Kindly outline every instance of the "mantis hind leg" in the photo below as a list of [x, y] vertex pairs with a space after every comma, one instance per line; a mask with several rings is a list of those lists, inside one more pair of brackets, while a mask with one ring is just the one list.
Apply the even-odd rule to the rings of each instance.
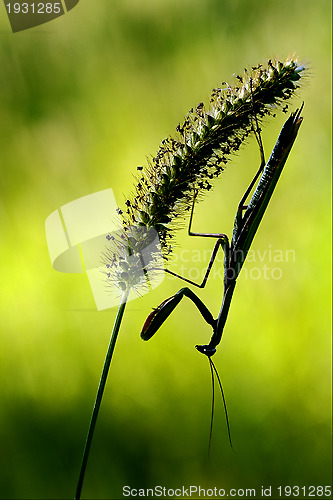
[[259, 147], [260, 157], [260, 165], [256, 173], [248, 187], [245, 192], [239, 203], [236, 217], [237, 219], [238, 225], [240, 224], [242, 217], [243, 210], [246, 210], [247, 206], [245, 203], [264, 168], [266, 163], [263, 145], [261, 134], [261, 129], [255, 111], [255, 104], [253, 95], [252, 90], [252, 81], [250, 78], [250, 84], [251, 98], [253, 111], [253, 115], [252, 130], [253, 132]]
[[186, 282], [199, 288], [204, 288], [208, 279], [211, 269], [217, 255], [220, 245], [224, 251], [225, 259], [227, 259], [229, 254], [229, 240], [224, 234], [225, 239], [220, 238], [216, 241], [204, 276], [203, 281], [199, 284], [189, 279], [179, 275], [176, 273], [165, 268], [165, 272], [181, 279]]
[[196, 233], [191, 231], [191, 229], [193, 218], [195, 202], [197, 194], [197, 191], [194, 191], [194, 194], [190, 218], [188, 232], [189, 236], [210, 237], [218, 239], [215, 244], [209, 261], [203, 281], [199, 284], [172, 271], [168, 269], [165, 269], [165, 272], [174, 276], [186, 282], [199, 288], [204, 288], [207, 281], [213, 264], [220, 246], [223, 248], [225, 259], [225, 263], [228, 258], [229, 250], [229, 240], [226, 234], [222, 233]]
[[189, 222], [188, 233], [189, 236], [208, 237], [216, 238], [224, 241], [228, 240], [228, 238], [226, 234], [222, 233], [202, 233], [192, 232], [191, 230], [193, 219], [195, 203], [198, 192], [197, 190], [194, 190], [194, 194], [193, 199], [191, 213]]

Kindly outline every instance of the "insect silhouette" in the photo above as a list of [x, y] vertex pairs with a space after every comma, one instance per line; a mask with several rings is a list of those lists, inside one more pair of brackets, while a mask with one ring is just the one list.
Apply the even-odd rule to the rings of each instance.
[[[216, 319], [198, 296], [188, 287], [181, 288], [178, 292], [165, 300], [149, 314], [140, 333], [143, 340], [149, 340], [158, 330], [184, 297], [189, 298], [198, 309], [203, 318], [212, 328], [213, 332], [209, 343], [195, 346], [197, 350], [208, 358], [211, 372], [213, 393], [209, 445], [209, 450], [211, 443], [214, 408], [214, 375], [215, 373], [221, 392], [224, 406], [230, 446], [232, 446], [231, 435], [226, 403], [220, 378], [214, 363], [211, 359], [221, 341], [237, 279], [244, 263], [254, 237], [263, 217], [295, 140], [302, 121], [301, 113], [303, 108], [303, 104], [300, 109], [295, 111], [286, 121], [280, 133], [269, 159], [266, 164], [259, 125], [256, 118], [254, 117], [255, 126], [253, 130], [259, 146], [261, 162], [257, 172], [240, 200], [234, 221], [233, 233], [230, 243], [228, 236], [223, 233], [199, 233], [191, 231], [197, 191], [194, 191], [192, 207], [188, 231], [189, 236], [212, 238], [216, 240], [207, 269], [201, 284], [196, 283], [167, 269], [165, 271], [198, 288], [204, 288], [208, 279], [213, 264], [218, 252], [222, 248], [224, 255], [224, 271], [222, 304]], [[247, 200], [254, 189], [252, 196], [246, 205]]]

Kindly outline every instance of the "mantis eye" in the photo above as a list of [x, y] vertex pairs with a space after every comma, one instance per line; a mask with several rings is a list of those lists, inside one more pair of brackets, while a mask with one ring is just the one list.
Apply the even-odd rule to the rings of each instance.
[[211, 356], [215, 354], [216, 350], [216, 348], [213, 348], [208, 345], [197, 345], [195, 346], [198, 351], [203, 354], [210, 358]]

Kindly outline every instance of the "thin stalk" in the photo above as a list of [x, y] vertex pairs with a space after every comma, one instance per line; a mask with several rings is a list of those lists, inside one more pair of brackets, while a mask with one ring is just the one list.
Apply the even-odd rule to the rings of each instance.
[[123, 292], [118, 309], [113, 328], [101, 376], [89, 426], [82, 460], [80, 473], [75, 496], [75, 500], [79, 500], [81, 497], [81, 492], [85, 475], [86, 468], [97, 419], [109, 370], [110, 365], [122, 319], [130, 290], [127, 291]]

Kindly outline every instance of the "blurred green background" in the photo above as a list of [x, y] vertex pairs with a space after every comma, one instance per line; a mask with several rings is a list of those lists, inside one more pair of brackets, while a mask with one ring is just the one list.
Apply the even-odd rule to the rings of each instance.
[[[326, 485], [331, 483], [330, 204], [331, 96], [330, 2], [302, 0], [271, 2], [236, 0], [99, 0], [79, 3], [71, 12], [44, 26], [12, 35], [3, 4], [0, 10], [0, 261], [1, 265], [0, 436], [0, 499], [70, 498], [74, 495], [86, 430], [116, 310], [97, 312], [86, 276], [56, 273], [50, 264], [43, 225], [47, 216], [62, 204], [112, 186], [119, 204], [132, 188], [132, 175], [192, 106], [209, 97], [211, 89], [246, 68], [276, 56], [283, 59], [296, 53], [310, 70], [293, 108], [305, 100], [304, 123], [253, 246], [254, 256], [239, 278], [222, 344], [214, 359], [222, 377], [227, 400], [235, 453], [229, 447], [221, 401], [217, 402], [211, 458], [207, 461], [211, 392], [208, 363], [194, 348], [195, 343], [205, 343], [212, 333], [189, 301], [184, 300], [155, 338], [145, 344], [138, 335], [150, 309], [184, 285], [168, 277], [158, 289], [129, 304], [126, 310], [95, 435], [83, 491], [83, 498], [121, 498], [123, 486], [140, 487], [196, 485], [206, 488], [256, 488], [259, 497], [261, 486]], [[259, 162], [258, 147], [251, 143], [233, 160], [195, 214], [194, 230], [231, 232], [236, 206]], [[204, 269], [213, 242], [187, 238], [185, 230], [181, 230], [172, 269], [182, 266], [193, 278]], [[216, 315], [221, 301], [221, 282], [216, 275], [199, 295]], [[285, 117], [282, 113], [264, 128], [263, 138], [267, 155], [272, 147]], [[278, 267], [277, 279], [263, 273], [263, 266]], [[186, 261], [197, 250], [206, 257], [194, 263]], [[269, 252], [281, 251], [282, 262], [271, 261]], [[295, 258], [285, 258], [289, 249]], [[183, 249], [191, 250], [181, 259]]]

